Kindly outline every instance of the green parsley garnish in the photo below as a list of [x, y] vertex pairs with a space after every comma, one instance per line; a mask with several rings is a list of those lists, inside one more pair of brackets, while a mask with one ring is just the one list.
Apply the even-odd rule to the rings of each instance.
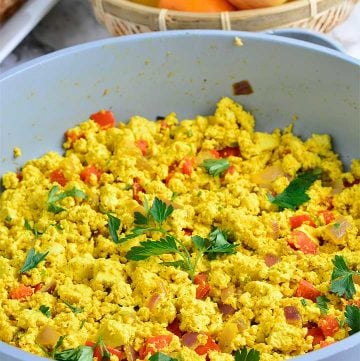
[[97, 341], [92, 348], [94, 350], [97, 348], [99, 348], [100, 353], [102, 361], [106, 361], [110, 360], [111, 355], [106, 346], [101, 335], [98, 339]]
[[75, 197], [79, 198], [84, 199], [86, 198], [86, 194], [82, 191], [74, 187], [73, 188], [63, 192], [59, 192], [59, 187], [55, 185], [50, 190], [48, 194], [48, 198], [47, 202], [48, 206], [48, 211], [56, 214], [65, 210], [63, 207], [57, 205], [56, 202], [68, 197]]
[[331, 277], [331, 282], [330, 291], [340, 296], [344, 296], [344, 294], [346, 298], [352, 298], [356, 291], [354, 286], [353, 275], [360, 275], [360, 272], [350, 270], [346, 264], [343, 256], [336, 255], [332, 261], [334, 268]]
[[120, 243], [118, 235], [118, 231], [120, 227], [121, 223], [120, 219], [114, 216], [109, 213], [106, 213], [108, 217], [108, 226], [110, 235], [112, 239], [115, 243]]
[[177, 359], [171, 357], [160, 352], [158, 352], [154, 354], [149, 358], [149, 361], [177, 361]]
[[360, 309], [358, 306], [354, 305], [347, 305], [345, 311], [345, 316], [346, 322], [350, 328], [349, 335], [351, 335], [355, 333], [360, 331]]
[[36, 253], [35, 249], [33, 248], [31, 248], [27, 255], [24, 263], [20, 271], [21, 274], [26, 272], [36, 267], [39, 263], [45, 259], [49, 252], [50, 251], [48, 251], [44, 253]]
[[302, 298], [300, 301], [302, 305], [302, 306], [306, 307], [307, 306], [307, 302], [306, 299]]
[[37, 227], [36, 226], [32, 227], [31, 226], [28, 220], [26, 218], [24, 221], [24, 225], [25, 229], [30, 231], [36, 236], [34, 237], [38, 237], [38, 236], [43, 234], [42, 232], [38, 231]]
[[284, 191], [274, 197], [270, 195], [269, 198], [270, 202], [276, 205], [281, 209], [288, 208], [294, 210], [303, 203], [307, 202], [310, 198], [306, 192], [315, 181], [319, 178], [322, 173], [321, 169], [315, 169], [311, 171], [299, 174], [294, 180], [293, 179]]
[[53, 358], [57, 361], [92, 361], [93, 359], [93, 351], [92, 347], [86, 346], [78, 346], [78, 347], [74, 349], [70, 349], [59, 352], [55, 352], [53, 356]]
[[127, 260], [139, 261], [147, 259], [152, 256], [158, 256], [166, 254], [172, 254], [177, 255], [182, 259], [171, 262], [163, 262], [164, 265], [178, 267], [188, 272], [192, 280], [194, 279], [196, 268], [201, 257], [206, 253], [209, 259], [214, 259], [218, 254], [235, 253], [236, 245], [228, 243], [226, 234], [219, 229], [215, 228], [206, 239], [198, 236], [193, 236], [192, 241], [197, 251], [196, 259], [193, 262], [189, 252], [182, 242], [167, 231], [162, 225], [173, 212], [173, 207], [156, 198], [150, 208], [145, 200], [144, 205], [146, 215], [135, 211], [135, 226], [132, 230], [121, 242], [149, 232], [158, 232], [165, 236], [156, 241], [150, 239], [140, 242], [140, 245], [131, 248], [126, 255]]
[[58, 349], [61, 347], [66, 336], [60, 336], [52, 351], [50, 356], [52, 357], [50, 358], [54, 358], [55, 357], [55, 353], [57, 353]]
[[246, 347], [241, 350], [237, 350], [234, 356], [234, 360], [237, 361], [259, 361], [260, 359], [260, 352], [254, 349], [247, 350], [247, 348]]
[[6, 223], [7, 222], [11, 222], [12, 220], [12, 216], [11, 218], [8, 214], [5, 218]]
[[86, 319], [83, 319], [80, 324], [79, 329], [80, 330], [83, 328], [86, 322]]
[[74, 306], [68, 302], [64, 300], [61, 301], [66, 305], [66, 306], [70, 308], [70, 309], [74, 314], [78, 314], [83, 312], [83, 309], [79, 307]]
[[50, 307], [44, 306], [46, 305], [41, 305], [39, 308], [39, 309], [46, 317], [50, 318], [51, 316], [51, 314]]
[[328, 302], [330, 302], [330, 300], [325, 296], [319, 296], [317, 297], [316, 298], [316, 303], [319, 308], [322, 315], [326, 315], [327, 314], [329, 309], [328, 308]]
[[205, 168], [210, 175], [215, 177], [220, 175], [224, 172], [230, 167], [230, 162], [226, 159], [207, 159], [200, 165]]

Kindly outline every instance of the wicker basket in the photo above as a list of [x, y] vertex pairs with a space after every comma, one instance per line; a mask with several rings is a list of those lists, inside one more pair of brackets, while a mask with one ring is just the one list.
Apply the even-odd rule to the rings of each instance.
[[94, 11], [97, 18], [113, 35], [120, 35], [140, 33], [154, 31], [160, 31], [180, 29], [219, 29], [228, 30], [261, 31], [269, 29], [296, 27], [306, 28], [326, 33], [346, 19], [351, 12], [357, 0], [293, 0], [280, 6], [269, 8], [217, 13], [195, 13], [165, 10], [141, 5], [125, 0], [92, 0]]

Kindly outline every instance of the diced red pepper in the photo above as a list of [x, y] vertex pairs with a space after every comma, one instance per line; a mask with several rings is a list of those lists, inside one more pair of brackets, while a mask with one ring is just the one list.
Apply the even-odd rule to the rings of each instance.
[[236, 169], [234, 165], [230, 165], [230, 166], [226, 171], [225, 173], [228, 174], [232, 174], [230, 175], [234, 174]]
[[142, 204], [139, 193], [142, 192], [144, 193], [145, 191], [143, 187], [142, 187], [140, 183], [140, 179], [138, 178], [134, 178], [133, 183], [133, 199], [137, 201], [140, 204]]
[[358, 184], [360, 183], [360, 179], [356, 179], [352, 182], [348, 182], [346, 179], [343, 183], [344, 185], [344, 187], [348, 188]]
[[208, 353], [210, 351], [216, 351], [220, 352], [221, 351], [220, 348], [214, 341], [209, 335], [206, 344], [202, 345], [199, 345], [195, 350], [195, 352], [199, 355], [204, 355]]
[[312, 336], [313, 338], [313, 339], [312, 343], [313, 347], [321, 342], [325, 340], [324, 334], [320, 328], [315, 326], [315, 327], [310, 326], [309, 328], [308, 326], [307, 336]]
[[144, 359], [149, 353], [153, 354], [161, 350], [166, 347], [171, 343], [172, 339], [172, 335], [158, 335], [160, 336], [156, 336], [147, 338], [144, 344], [140, 349], [139, 351], [139, 355], [140, 359]]
[[326, 225], [334, 221], [335, 220], [335, 216], [332, 211], [326, 210], [322, 211], [320, 211], [318, 212], [319, 216], [322, 216]]
[[209, 293], [211, 289], [211, 288], [210, 284], [207, 281], [207, 275], [203, 273], [199, 273], [201, 274], [197, 274], [194, 278], [194, 284], [198, 285], [197, 286], [196, 293], [196, 298], [199, 299], [204, 299]]
[[44, 285], [42, 284], [44, 283], [39, 283], [37, 284], [33, 287], [34, 291], [34, 293], [36, 293], [40, 291]]
[[292, 229], [294, 229], [300, 227], [303, 223], [310, 225], [310, 226], [315, 228], [316, 226], [315, 222], [313, 221], [309, 215], [305, 214], [300, 214], [302, 215], [297, 215], [290, 217], [290, 225]]
[[100, 110], [100, 111], [91, 115], [90, 118], [91, 119], [97, 123], [100, 127], [100, 128], [105, 129], [110, 128], [115, 126], [116, 121], [114, 116], [112, 112], [108, 110]]
[[64, 174], [62, 170], [60, 169], [56, 169], [50, 173], [50, 181], [52, 182], [56, 182], [62, 186], [64, 187], [67, 183], [67, 179], [66, 179]]
[[9, 292], [9, 298], [11, 299], [15, 299], [22, 300], [33, 295], [34, 291], [32, 287], [30, 286], [25, 286], [24, 284], [20, 284], [19, 286], [13, 289]]
[[[124, 355], [122, 351], [108, 346], [106, 346], [107, 351], [112, 355], [116, 356], [118, 359], [120, 361], [124, 359]], [[96, 346], [93, 353], [93, 357], [97, 357], [97, 361], [102, 361], [103, 355], [101, 354], [101, 350], [100, 346]], [[86, 341], [85, 344], [87, 346], [94, 348], [95, 344], [94, 342], [90, 341]]]
[[181, 331], [179, 326], [180, 324], [180, 322], [178, 318], [175, 318], [173, 322], [167, 326], [167, 330], [171, 332], [180, 338], [183, 336], [183, 332]]
[[88, 165], [90, 166], [85, 167], [80, 174], [80, 177], [82, 181], [89, 184], [91, 180], [92, 175], [95, 175], [98, 181], [100, 178], [102, 173], [97, 167], [93, 165]]
[[145, 156], [147, 154], [148, 150], [148, 142], [146, 140], [142, 139], [141, 139], [137, 141], [136, 140], [136, 145], [140, 150], [141, 151], [143, 156]]
[[193, 231], [192, 229], [188, 228], [184, 228], [183, 230], [185, 235], [190, 236], [192, 235]]
[[320, 341], [319, 344], [320, 348], [323, 348], [330, 345], [334, 343], [335, 342], [325, 341]]
[[71, 130], [67, 130], [65, 133], [65, 138], [72, 143], [81, 138], [84, 138], [84, 134], [77, 134], [75, 131]]
[[220, 155], [218, 151], [214, 149], [209, 152], [213, 155], [214, 158], [219, 159], [220, 157]]
[[300, 297], [312, 300], [314, 302], [316, 302], [316, 298], [321, 295], [321, 292], [316, 289], [311, 283], [305, 280], [300, 280], [299, 284], [295, 293], [295, 297]]
[[328, 315], [324, 317], [318, 322], [319, 329], [320, 328], [321, 329], [325, 337], [329, 337], [328, 336], [332, 337], [339, 329], [339, 323], [337, 319], [333, 316], [332, 315]]
[[194, 160], [194, 158], [190, 158], [188, 157], [184, 159], [184, 162], [181, 169], [182, 169], [182, 173], [190, 176], [193, 170]]
[[303, 232], [298, 230], [293, 230], [290, 237], [288, 240], [288, 243], [292, 248], [296, 250], [300, 250], [305, 254], [316, 254], [317, 252], [317, 245], [308, 237], [306, 233]]
[[230, 156], [240, 157], [240, 148], [238, 147], [226, 147], [218, 151], [219, 157], [222, 158], [226, 158]]

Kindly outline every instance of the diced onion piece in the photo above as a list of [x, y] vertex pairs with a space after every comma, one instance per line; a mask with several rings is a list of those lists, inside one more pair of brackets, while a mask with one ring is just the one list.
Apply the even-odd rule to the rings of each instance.
[[258, 173], [252, 175], [251, 178], [252, 181], [260, 186], [267, 188], [269, 188], [272, 182], [276, 180], [279, 177], [284, 175], [284, 173], [282, 169], [279, 165], [274, 165], [272, 166], [266, 167], [265, 169]]
[[334, 240], [339, 240], [344, 237], [348, 230], [351, 229], [351, 226], [345, 217], [339, 216], [333, 223], [329, 224], [326, 228], [326, 230], [330, 238]]
[[285, 306], [284, 309], [284, 313], [286, 320], [287, 323], [292, 324], [299, 323], [297, 322], [301, 321], [301, 316], [298, 310], [295, 306]]
[[53, 327], [49, 326], [45, 326], [39, 333], [36, 339], [36, 342], [42, 346], [46, 346], [53, 347], [57, 342], [60, 336], [61, 336], [59, 332], [56, 331]]
[[154, 293], [150, 298], [147, 305], [150, 311], [153, 311], [156, 307], [160, 301], [161, 299], [161, 295], [158, 293]]
[[222, 303], [219, 303], [218, 306], [219, 310], [224, 316], [231, 315], [235, 313], [235, 309], [230, 305]]
[[272, 238], [276, 240], [277, 239], [278, 239], [280, 234], [280, 230], [279, 223], [277, 221], [273, 221], [271, 222], [272, 228], [272, 233], [273, 231]]
[[185, 333], [182, 337], [181, 340], [183, 344], [184, 345], [191, 348], [196, 348], [196, 347], [198, 344], [198, 340], [197, 340], [199, 333], [193, 332], [187, 332], [189, 333]]
[[230, 286], [221, 290], [221, 300], [224, 304], [229, 298], [235, 294], [235, 289], [233, 285]]
[[265, 264], [269, 267], [270, 267], [281, 261], [281, 260], [278, 256], [268, 253], [267, 252], [264, 257]]
[[137, 357], [136, 351], [134, 349], [131, 345], [125, 345], [124, 348], [124, 352], [126, 356], [126, 360], [129, 361], [136, 361]]

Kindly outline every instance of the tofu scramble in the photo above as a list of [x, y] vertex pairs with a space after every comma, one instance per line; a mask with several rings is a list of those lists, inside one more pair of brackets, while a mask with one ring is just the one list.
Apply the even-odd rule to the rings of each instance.
[[273, 361], [287, 359], [330, 345], [360, 330], [360, 160], [353, 160], [351, 170], [345, 173], [337, 154], [332, 151], [330, 136], [315, 134], [305, 141], [293, 134], [291, 126], [284, 130], [276, 129], [271, 133], [255, 132], [253, 116], [228, 97], [219, 101], [214, 115], [197, 117], [179, 122], [174, 112], [154, 122], [136, 115], [127, 123], [116, 124], [112, 112], [103, 110], [65, 133], [64, 155], [52, 152], [26, 163], [21, 170], [2, 175], [3, 190], [0, 200], [0, 340], [35, 354], [61, 360], [150, 360], [229, 361], [248, 356], [247, 360]]

